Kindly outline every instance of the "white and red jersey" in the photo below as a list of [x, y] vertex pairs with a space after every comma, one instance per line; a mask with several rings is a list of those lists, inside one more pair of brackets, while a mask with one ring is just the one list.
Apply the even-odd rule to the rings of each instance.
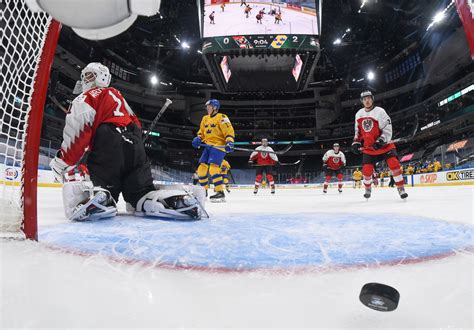
[[326, 152], [323, 157], [323, 162], [327, 165], [329, 169], [334, 170], [338, 170], [342, 168], [342, 167], [346, 165], [346, 159], [344, 153], [340, 151], [337, 153], [332, 149]]
[[75, 98], [73, 102], [69, 113], [66, 117], [66, 122], [63, 133], [63, 141], [61, 147], [61, 158], [69, 165], [75, 165], [81, 158], [87, 148], [92, 149], [93, 141], [97, 128], [104, 123], [111, 123], [120, 127], [125, 127], [133, 122], [141, 128], [138, 119], [119, 91], [111, 87], [106, 88], [93, 88]]
[[[363, 153], [371, 155], [377, 155], [384, 154], [396, 147], [393, 143], [389, 143], [392, 139], [392, 127], [391, 120], [383, 108], [377, 106], [368, 111], [364, 108], [360, 109], [356, 114], [355, 119], [355, 131], [354, 142], [364, 142], [364, 148]], [[373, 150], [373, 144], [381, 137], [386, 144], [380, 150]]]
[[272, 148], [268, 146], [264, 147], [265, 146], [260, 146], [255, 149], [255, 150], [250, 156], [250, 160], [254, 161], [255, 162], [259, 165], [274, 165], [278, 162], [278, 158], [276, 154], [272, 153], [268, 153], [270, 150], [270, 152], [274, 152]]

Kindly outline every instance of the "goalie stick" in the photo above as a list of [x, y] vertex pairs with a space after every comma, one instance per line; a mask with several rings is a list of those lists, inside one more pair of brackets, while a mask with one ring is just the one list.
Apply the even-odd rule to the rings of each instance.
[[163, 115], [166, 110], [172, 103], [172, 101], [171, 100], [167, 98], [164, 104], [158, 113], [153, 120], [148, 129], [144, 135], [143, 140], [143, 142], [146, 142], [150, 135], [150, 134], [156, 126], [158, 121], [162, 115]]

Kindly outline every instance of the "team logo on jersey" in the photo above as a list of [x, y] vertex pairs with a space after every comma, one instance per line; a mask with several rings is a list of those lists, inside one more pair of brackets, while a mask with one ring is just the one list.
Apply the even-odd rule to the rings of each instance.
[[369, 118], [370, 119], [364, 119], [362, 122], [362, 127], [365, 132], [370, 132], [374, 126], [373, 120]]
[[334, 163], [336, 164], [340, 162], [340, 158], [334, 157], [333, 160]]
[[221, 122], [225, 124], [226, 123], [230, 123], [230, 119], [229, 121], [228, 117], [224, 117], [224, 115], [221, 120]]
[[262, 158], [266, 158], [268, 155], [268, 153], [266, 152], [261, 152], [261, 154]]

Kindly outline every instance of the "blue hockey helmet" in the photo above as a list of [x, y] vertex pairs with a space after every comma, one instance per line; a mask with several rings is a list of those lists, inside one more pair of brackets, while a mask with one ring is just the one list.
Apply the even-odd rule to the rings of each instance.
[[210, 105], [216, 109], [217, 110], [221, 109], [220, 108], [220, 102], [216, 99], [211, 99], [206, 102], [206, 105]]

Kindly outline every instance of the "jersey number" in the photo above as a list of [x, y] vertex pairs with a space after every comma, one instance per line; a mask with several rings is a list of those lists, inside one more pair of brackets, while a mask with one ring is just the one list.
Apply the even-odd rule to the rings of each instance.
[[109, 91], [109, 93], [110, 95], [117, 104], [117, 106], [113, 112], [114, 116], [119, 117], [125, 116], [125, 114], [120, 111], [120, 109], [122, 105], [122, 101], [111, 92], [113, 91]]

